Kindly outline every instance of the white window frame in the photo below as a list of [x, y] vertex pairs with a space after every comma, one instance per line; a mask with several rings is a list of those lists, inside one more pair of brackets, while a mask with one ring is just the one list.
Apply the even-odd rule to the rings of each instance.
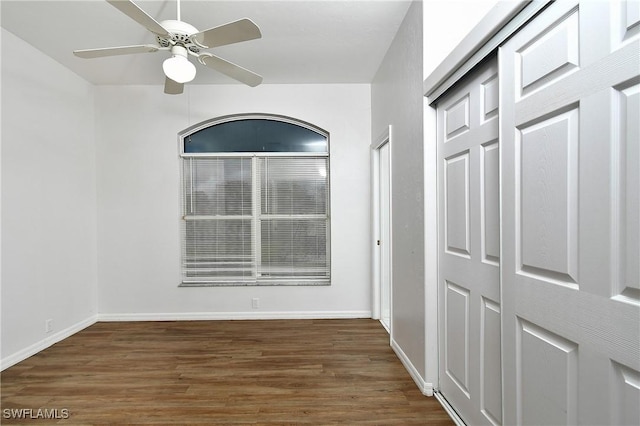
[[[252, 172], [252, 208], [253, 218], [252, 223], [254, 243], [253, 255], [255, 260], [253, 271], [254, 280], [220, 280], [204, 279], [182, 280], [179, 287], [261, 286], [326, 286], [331, 285], [331, 230], [330, 181], [330, 140], [328, 132], [309, 123], [281, 115], [265, 114], [239, 114], [216, 118], [199, 123], [186, 129], [178, 134], [180, 170], [180, 204], [181, 208], [180, 227], [187, 220], [198, 219], [197, 215], [188, 218], [182, 215], [182, 204], [185, 186], [183, 180], [184, 175], [185, 159], [192, 158], [251, 158]], [[261, 254], [261, 220], [265, 220], [291, 217], [286, 215], [261, 214], [261, 183], [258, 174], [258, 159], [267, 157], [280, 158], [327, 158], [327, 210], [326, 215], [295, 215], [300, 219], [327, 219], [326, 236], [326, 255], [329, 272], [328, 277], [320, 279], [299, 277], [287, 278], [265, 278], [260, 276]], [[325, 137], [327, 141], [327, 152], [226, 152], [204, 153], [185, 153], [184, 148], [184, 141], [189, 136], [203, 129], [232, 121], [250, 120], [251, 119], [272, 120], [307, 128]], [[181, 231], [181, 257], [185, 255], [184, 238]], [[232, 216], [233, 219], [239, 219], [245, 216]], [[223, 219], [226, 217], [218, 217], [215, 219]]]

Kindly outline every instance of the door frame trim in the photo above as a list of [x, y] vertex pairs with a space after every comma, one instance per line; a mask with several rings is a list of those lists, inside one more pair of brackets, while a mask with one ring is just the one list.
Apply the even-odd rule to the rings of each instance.
[[[390, 194], [393, 194], [392, 175], [392, 125], [390, 125], [370, 144], [371, 154], [371, 190], [372, 210], [371, 233], [372, 237], [371, 242], [372, 249], [371, 253], [372, 265], [372, 319], [382, 320], [381, 305], [382, 300], [381, 293], [381, 285], [379, 273], [381, 262], [381, 250], [377, 243], [380, 238], [380, 227], [381, 221], [379, 213], [380, 205], [379, 189], [380, 167], [380, 158], [379, 150], [383, 145], [388, 144], [389, 148], [389, 180]], [[393, 278], [392, 271], [393, 267], [392, 258], [392, 244], [389, 244], [390, 270], [390, 289], [392, 289]], [[390, 296], [390, 321], [389, 328], [390, 342], [392, 339], [392, 296]], [[389, 221], [392, 225], [392, 210], [390, 205], [389, 214]], [[389, 233], [390, 239], [392, 242], [392, 226], [390, 226]]]

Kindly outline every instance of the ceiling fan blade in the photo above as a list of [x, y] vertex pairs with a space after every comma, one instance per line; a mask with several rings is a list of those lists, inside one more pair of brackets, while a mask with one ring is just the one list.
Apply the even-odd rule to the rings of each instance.
[[74, 55], [78, 56], [78, 57], [87, 59], [120, 55], [140, 53], [150, 53], [158, 51], [158, 47], [151, 45], [133, 45], [131, 46], [127, 46], [104, 48], [77, 50], [73, 51]]
[[246, 18], [236, 21], [216, 27], [208, 29], [192, 35], [191, 39], [198, 44], [204, 47], [210, 48], [220, 46], [261, 38], [261, 32], [257, 25], [249, 19]]
[[176, 82], [171, 79], [167, 77], [165, 79], [164, 93], [169, 94], [179, 94], [183, 93], [184, 85], [184, 84]]
[[154, 19], [136, 5], [136, 4], [129, 0], [105, 0], [110, 4], [153, 33], [163, 36], [166, 36], [170, 33], [163, 27]]
[[249, 86], [254, 87], [260, 84], [263, 79], [261, 76], [235, 64], [209, 53], [201, 54], [198, 59], [204, 65], [243, 83]]

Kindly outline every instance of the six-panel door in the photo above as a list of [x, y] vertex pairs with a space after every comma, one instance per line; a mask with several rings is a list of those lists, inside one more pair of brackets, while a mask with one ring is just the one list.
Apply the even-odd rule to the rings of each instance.
[[504, 397], [504, 423], [540, 425], [597, 424], [640, 425], [640, 228], [640, 145], [640, 41], [640, 9], [638, 1], [564, 1], [553, 3], [500, 49], [501, 160], [502, 184], [502, 306]]
[[496, 57], [491, 61], [473, 72], [451, 92], [438, 102], [439, 250], [439, 279], [440, 391], [468, 424], [500, 424], [502, 419], [500, 347], [499, 208], [498, 82]]

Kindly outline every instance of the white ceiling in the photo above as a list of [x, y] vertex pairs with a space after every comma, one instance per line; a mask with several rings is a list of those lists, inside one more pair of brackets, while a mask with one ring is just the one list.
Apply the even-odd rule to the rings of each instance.
[[[208, 51], [262, 75], [266, 84], [309, 83], [370, 83], [395, 35], [410, 5], [410, 1], [394, 0], [230, 0], [181, 0], [181, 16], [183, 21], [203, 30], [245, 17], [252, 19], [261, 29], [261, 39], [215, 48]], [[165, 79], [160, 66], [169, 53], [161, 52], [92, 59], [77, 58], [72, 54], [72, 50], [140, 44], [155, 44], [155, 38], [150, 32], [103, 0], [48, 1], [2, 0], [0, 12], [2, 27], [34, 46], [90, 82], [98, 85], [163, 84]], [[149, 1], [135, 0], [136, 4], [158, 21], [176, 18], [176, 0]], [[198, 64], [198, 74], [192, 84], [228, 84], [236, 81]]]

